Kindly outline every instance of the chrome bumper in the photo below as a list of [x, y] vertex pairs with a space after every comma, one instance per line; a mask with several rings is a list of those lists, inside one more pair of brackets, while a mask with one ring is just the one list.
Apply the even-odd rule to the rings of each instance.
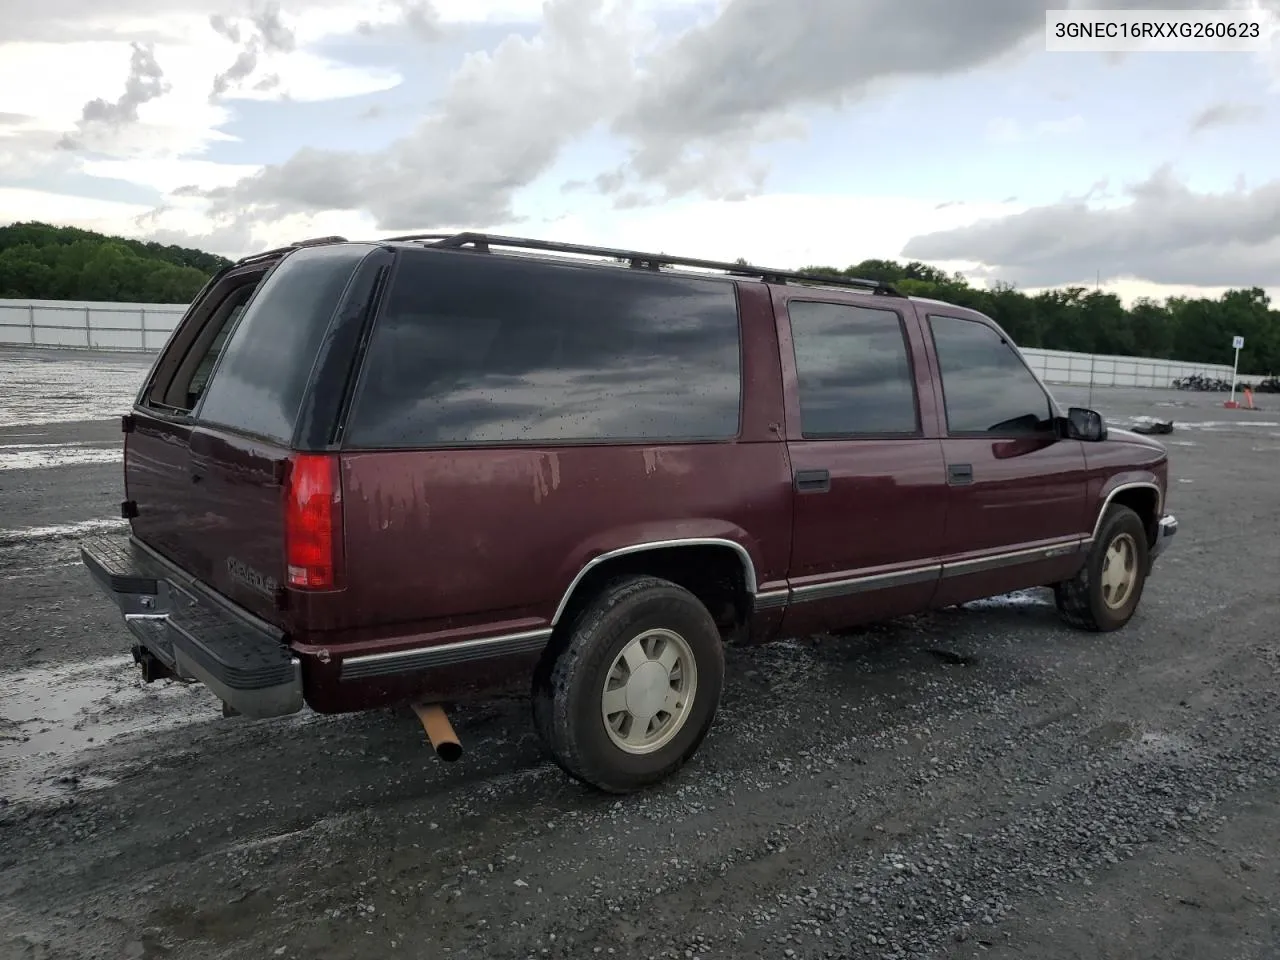
[[1171, 538], [1177, 534], [1178, 528], [1178, 523], [1174, 515], [1165, 515], [1159, 523], [1156, 539], [1150, 550], [1150, 557], [1152, 561], [1162, 554], [1167, 547]]

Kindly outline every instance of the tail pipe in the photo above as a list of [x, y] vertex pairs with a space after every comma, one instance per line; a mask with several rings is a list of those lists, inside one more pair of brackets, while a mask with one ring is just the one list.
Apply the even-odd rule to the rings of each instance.
[[455, 762], [461, 757], [462, 748], [452, 725], [442, 707], [437, 704], [414, 704], [413, 708], [419, 719], [430, 742], [438, 757], [445, 762]]

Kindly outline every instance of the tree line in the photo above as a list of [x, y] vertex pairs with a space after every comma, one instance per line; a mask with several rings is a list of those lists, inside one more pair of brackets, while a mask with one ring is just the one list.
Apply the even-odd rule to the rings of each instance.
[[[988, 288], [973, 287], [961, 273], [949, 274], [923, 263], [873, 259], [844, 268], [809, 266], [803, 272], [889, 281], [905, 293], [942, 300], [978, 310], [996, 320], [1021, 347], [1160, 358], [1199, 363], [1232, 363], [1232, 336], [1245, 337], [1240, 372], [1267, 375], [1280, 372], [1280, 317], [1262, 288], [1232, 289], [1218, 298], [1173, 297], [1163, 302], [1141, 299], [1128, 308], [1113, 294], [1077, 287], [1051, 289], [1031, 296], [1004, 283]], [[195, 249], [108, 236], [90, 231], [33, 222], [0, 227], [0, 298], [169, 303], [188, 303], [215, 271], [228, 264], [227, 259]]]
[[0, 227], [0, 298], [70, 300], [180, 304], [190, 302], [211, 275], [230, 261], [196, 249], [108, 236], [96, 232], [35, 222], [26, 222]]

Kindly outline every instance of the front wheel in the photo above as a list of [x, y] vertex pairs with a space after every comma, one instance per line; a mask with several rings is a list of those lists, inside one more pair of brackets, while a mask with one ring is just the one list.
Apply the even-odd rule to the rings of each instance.
[[609, 793], [627, 793], [657, 782], [678, 770], [696, 752], [713, 722], [724, 680], [724, 655], [719, 631], [705, 606], [690, 592], [673, 583], [650, 576], [632, 576], [610, 583], [576, 618], [561, 641], [552, 645], [535, 680], [533, 703], [535, 725], [559, 765], [573, 777]]
[[1054, 585], [1056, 605], [1064, 620], [1073, 626], [1097, 632], [1107, 632], [1120, 629], [1131, 619], [1141, 598], [1149, 565], [1149, 551], [1146, 530], [1141, 520], [1133, 510], [1120, 504], [1109, 508], [1084, 566], [1074, 579]]

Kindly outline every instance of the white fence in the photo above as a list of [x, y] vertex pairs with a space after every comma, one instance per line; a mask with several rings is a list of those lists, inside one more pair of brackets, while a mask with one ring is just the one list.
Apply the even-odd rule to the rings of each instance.
[[36, 300], [0, 300], [0, 344], [110, 350], [157, 351], [162, 347], [186, 310], [185, 305]]
[[[1233, 373], [1231, 365], [1192, 363], [1151, 358], [1100, 355], [1030, 348], [1020, 348], [1029, 364], [1046, 383], [1091, 386], [1169, 387], [1174, 379], [1195, 375], [1229, 381]], [[1240, 376], [1241, 384], [1251, 384], [1262, 378]]]
[[[157, 351], [162, 347], [187, 307], [183, 305], [0, 299], [0, 344], [112, 350]], [[1226, 365], [1186, 363], [1152, 358], [1109, 356], [1029, 348], [1021, 350], [1030, 364], [1046, 382], [1056, 384], [1108, 386], [1169, 387], [1174, 379], [1193, 375], [1230, 380], [1232, 367]], [[1259, 377], [1241, 377], [1241, 383], [1253, 383]]]

